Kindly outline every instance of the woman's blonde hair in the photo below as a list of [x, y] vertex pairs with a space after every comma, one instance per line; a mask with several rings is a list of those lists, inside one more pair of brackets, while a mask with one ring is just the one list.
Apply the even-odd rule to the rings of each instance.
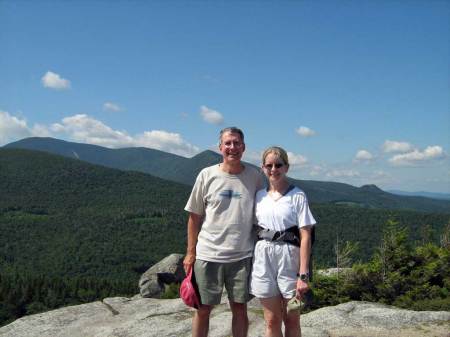
[[272, 153], [279, 157], [283, 162], [285, 165], [289, 166], [289, 162], [287, 152], [282, 148], [277, 146], [273, 146], [268, 148], [263, 152], [262, 158], [262, 162], [263, 166], [265, 164], [265, 160], [268, 154]]

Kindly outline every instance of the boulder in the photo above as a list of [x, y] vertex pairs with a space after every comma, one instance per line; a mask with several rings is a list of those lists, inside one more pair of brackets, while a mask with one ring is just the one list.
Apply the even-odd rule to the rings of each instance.
[[165, 285], [173, 283], [181, 283], [185, 276], [185, 273], [183, 267], [183, 260], [184, 256], [180, 254], [171, 254], [159, 262], [148, 269], [141, 277], [139, 281], [139, 288], [141, 296], [147, 298], [160, 298], [161, 294], [165, 291]]
[[448, 337], [450, 329], [450, 311], [415, 311], [398, 308], [378, 303], [352, 301], [340, 305], [321, 308], [302, 316], [301, 321], [302, 326], [313, 328], [317, 330], [321, 329], [328, 336], [354, 336], [367, 337], [371, 336], [388, 337], [392, 336], [401, 337], [416, 337], [437, 336]]
[[[0, 337], [145, 337], [166, 337], [191, 336], [191, 323], [194, 310], [185, 306], [180, 299], [169, 300], [145, 298], [138, 295], [132, 298], [109, 298], [96, 302], [82, 305], [67, 307], [44, 313], [23, 317], [0, 329]], [[434, 312], [418, 312], [401, 309], [376, 303], [360, 302], [349, 302], [344, 304], [319, 309], [301, 316], [302, 337], [367, 337], [371, 336], [384, 337], [396, 336], [401, 337], [447, 337], [450, 330], [450, 311]], [[225, 295], [221, 303], [212, 312], [209, 337], [225, 337], [231, 335], [231, 315]], [[248, 337], [264, 337], [264, 323], [262, 310], [257, 299], [253, 299], [248, 306], [248, 313], [250, 323]]]

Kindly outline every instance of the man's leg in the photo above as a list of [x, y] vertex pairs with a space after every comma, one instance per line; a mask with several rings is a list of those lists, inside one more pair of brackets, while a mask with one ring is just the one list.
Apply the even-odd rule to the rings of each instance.
[[232, 313], [232, 331], [233, 337], [247, 337], [248, 327], [249, 323], [247, 313], [247, 303], [242, 303], [230, 302], [230, 306]]
[[201, 305], [200, 307], [195, 313], [192, 324], [192, 336], [195, 337], [207, 337], [208, 335], [210, 314], [213, 308], [213, 306], [209, 305]]
[[196, 312], [193, 319], [192, 332], [192, 337], [207, 337], [209, 328], [210, 314], [215, 305], [220, 303], [223, 287], [223, 273], [221, 264], [219, 263], [210, 262], [197, 259], [194, 265], [194, 272], [200, 295], [201, 302], [203, 303]]
[[252, 257], [226, 264], [225, 265], [225, 286], [227, 290], [230, 306], [232, 313], [232, 332], [234, 337], [246, 337], [248, 330], [247, 302], [250, 298], [249, 291], [249, 277], [252, 261]]

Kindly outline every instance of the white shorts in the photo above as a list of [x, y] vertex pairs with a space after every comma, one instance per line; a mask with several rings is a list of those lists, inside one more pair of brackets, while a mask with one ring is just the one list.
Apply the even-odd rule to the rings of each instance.
[[261, 240], [256, 243], [253, 260], [253, 267], [251, 275], [250, 288], [250, 293], [259, 298], [270, 298], [281, 294], [284, 298], [289, 299], [295, 296], [297, 280], [297, 274], [299, 270], [299, 247], [283, 242], [274, 242], [265, 240]]

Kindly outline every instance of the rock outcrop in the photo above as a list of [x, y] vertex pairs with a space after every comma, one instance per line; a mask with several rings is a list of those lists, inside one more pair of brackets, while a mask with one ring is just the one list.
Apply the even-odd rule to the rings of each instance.
[[[180, 299], [168, 300], [144, 298], [138, 295], [133, 298], [108, 298], [102, 301], [82, 305], [67, 307], [45, 313], [24, 317], [0, 329], [0, 336], [5, 337], [154, 337], [191, 336], [191, 320], [194, 310], [185, 306]], [[350, 302], [340, 305], [323, 308], [301, 316], [302, 337], [335, 337], [344, 336], [367, 337], [371, 336], [384, 337], [429, 337], [433, 336], [449, 337], [450, 325], [450, 312], [417, 312], [374, 303], [362, 302]], [[214, 309], [210, 326], [210, 337], [223, 337], [231, 335], [231, 316], [225, 296], [221, 304]], [[264, 324], [261, 308], [256, 298], [249, 303], [249, 337], [264, 336]]]
[[160, 298], [161, 294], [165, 291], [165, 286], [172, 283], [181, 283], [185, 276], [185, 273], [183, 267], [183, 255], [179, 254], [171, 254], [159, 262], [148, 269], [141, 277], [139, 281], [140, 296], [148, 298]]

